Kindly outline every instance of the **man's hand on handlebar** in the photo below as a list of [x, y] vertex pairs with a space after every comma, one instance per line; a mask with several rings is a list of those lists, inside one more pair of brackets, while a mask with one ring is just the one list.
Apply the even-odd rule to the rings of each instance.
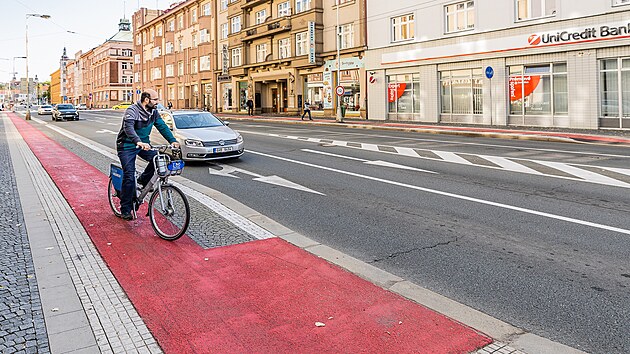
[[179, 142], [174, 142], [170, 144], [172, 148], [179, 149], [180, 149], [180, 145]]
[[138, 148], [142, 148], [141, 149], [146, 151], [151, 149], [151, 145], [147, 143], [141, 142], [139, 142], [136, 144]]

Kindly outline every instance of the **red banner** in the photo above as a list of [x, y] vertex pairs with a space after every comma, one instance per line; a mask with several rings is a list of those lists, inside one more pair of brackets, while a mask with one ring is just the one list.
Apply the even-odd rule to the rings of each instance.
[[537, 87], [541, 79], [541, 76], [516, 76], [509, 78], [510, 100], [511, 102], [519, 100], [524, 97], [528, 97]]
[[398, 100], [403, 94], [406, 88], [406, 83], [399, 83], [395, 84], [388, 84], [388, 102], [394, 102]]

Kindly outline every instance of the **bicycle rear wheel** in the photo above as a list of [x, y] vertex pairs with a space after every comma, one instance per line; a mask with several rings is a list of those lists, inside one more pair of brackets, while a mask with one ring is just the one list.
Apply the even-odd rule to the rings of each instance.
[[148, 205], [151, 224], [158, 236], [166, 240], [175, 240], [182, 236], [187, 230], [190, 220], [190, 208], [186, 197], [180, 189], [171, 185], [161, 186], [161, 194], [160, 188], [156, 188], [150, 198]]
[[121, 217], [120, 204], [119, 191], [115, 190], [111, 177], [109, 178], [108, 189], [108, 198], [109, 204], [115, 216], [120, 217]]

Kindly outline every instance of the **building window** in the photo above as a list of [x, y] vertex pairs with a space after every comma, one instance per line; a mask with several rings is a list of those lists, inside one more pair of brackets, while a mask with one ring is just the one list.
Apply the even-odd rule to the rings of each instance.
[[191, 23], [196, 23], [197, 21], [197, 9], [192, 9], [191, 14]]
[[183, 76], [184, 74], [184, 63], [183, 61], [179, 61], [178, 64], [178, 76]]
[[474, 114], [483, 114], [483, 96], [482, 92], [483, 82], [483, 74], [481, 69], [465, 69], [467, 70], [446, 71], [440, 72], [441, 96], [441, 114], [467, 115]]
[[305, 11], [310, 10], [310, 0], [296, 0], [296, 13], [304, 12]]
[[475, 14], [474, 1], [466, 1], [445, 6], [446, 31], [447, 33], [473, 29], [475, 26]]
[[168, 31], [169, 31], [173, 32], [175, 28], [174, 24], [175, 22], [174, 20], [170, 20], [168, 23]]
[[165, 67], [165, 76], [168, 77], [173, 77], [174, 75], [174, 65], [172, 64], [167, 64]]
[[266, 9], [264, 9], [255, 13], [255, 23], [257, 24], [261, 24], [265, 22], [267, 16], [266, 13]]
[[308, 47], [307, 43], [308, 37], [308, 32], [302, 32], [295, 35], [296, 39], [296, 48], [295, 50], [296, 56], [300, 56], [308, 54]]
[[354, 0], [335, 0], [335, 4], [338, 5], [345, 4], [343, 3], [348, 3]]
[[155, 33], [154, 28], [151, 28], [150, 31], [149, 37], [151, 42], [155, 41]]
[[153, 68], [153, 70], [151, 72], [152, 75], [151, 80], [161, 79], [161, 68], [157, 67], [158, 68]]
[[141, 34], [137, 34], [136, 37], [136, 43], [137, 45], [141, 45], [142, 43], [142, 39]]
[[517, 12], [516, 16], [517, 20], [526, 20], [555, 15], [556, 11], [556, 0], [516, 0], [516, 6]]
[[122, 83], [124, 83], [128, 84], [133, 83], [133, 76], [131, 75], [122, 75]]
[[266, 60], [267, 54], [267, 44], [266, 43], [262, 44], [256, 45], [256, 58], [258, 63], [264, 62]]
[[231, 18], [231, 33], [236, 33], [240, 32], [241, 28], [241, 18], [240, 16], [236, 16], [236, 17]]
[[283, 59], [291, 57], [290, 38], [285, 38], [278, 41], [279, 55], [279, 59]]
[[513, 66], [509, 67], [509, 81], [510, 115], [538, 116], [563, 115], [568, 114], [568, 96], [567, 67], [566, 63], [556, 63], [554, 64], [523, 66]]
[[630, 0], [613, 0], [613, 6], [627, 5], [630, 4]]
[[192, 33], [192, 46], [195, 47], [197, 46], [197, 35], [196, 33]]
[[128, 62], [122, 62], [121, 65], [121, 69], [124, 70], [128, 70], [132, 69], [132, 64]]
[[200, 66], [199, 70], [202, 71], [207, 71], [211, 69], [210, 56], [204, 56], [200, 57]]
[[242, 66], [241, 55], [241, 48], [236, 48], [232, 49], [232, 67]]
[[399, 16], [391, 19], [392, 33], [392, 42], [403, 41], [407, 40], [414, 39], [415, 35], [415, 18], [414, 14], [408, 14], [406, 15]]
[[153, 54], [152, 58], [154, 59], [160, 56], [161, 54], [161, 47], [157, 46], [159, 47], [154, 47], [153, 50]]
[[346, 25], [341, 25], [338, 30], [339, 32], [339, 38], [340, 44], [339, 48], [341, 49], [345, 49], [353, 47], [354, 45], [353, 41], [354, 37], [353, 28], [353, 24], [344, 24]]
[[205, 16], [210, 16], [211, 14], [211, 4], [209, 3], [207, 3], [202, 5], [202, 15]]
[[157, 36], [161, 36], [160, 37], [163, 35], [163, 29], [161, 25], [156, 27]]
[[291, 10], [290, 3], [291, 2], [288, 1], [278, 4], [278, 17], [288, 16], [291, 15]]
[[190, 69], [190, 73], [192, 74], [196, 74], [198, 71], [198, 60], [196, 58], [192, 58], [194, 59], [191, 59]]
[[227, 23], [223, 23], [225, 24], [221, 24], [221, 39], [227, 39], [228, 37], [229, 32], [228, 25]]
[[140, 54], [135, 54], [134, 57], [134, 63], [139, 64], [140, 62]]
[[178, 38], [178, 51], [181, 52], [183, 51], [183, 42], [182, 38]]
[[[630, 118], [630, 58], [616, 58], [614, 59], [605, 59], [600, 62], [600, 87], [601, 91], [600, 96], [601, 105], [600, 114], [601, 117], [620, 117], [626, 119]], [[630, 126], [627, 122], [617, 126], [625, 128]]]
[[169, 86], [168, 89], [168, 99], [171, 100], [176, 99], [175, 94], [175, 87], [173, 86]]
[[184, 91], [184, 87], [183, 85], [179, 85], [178, 88], [178, 99], [183, 99], [185, 98]]
[[179, 16], [178, 17], [178, 29], [182, 30], [184, 27], [184, 17], [185, 16], [181, 15]]
[[402, 74], [400, 75], [391, 75], [387, 76], [387, 90], [388, 112], [391, 114], [409, 114], [420, 113], [420, 74]]
[[166, 42], [165, 47], [165, 52], [166, 54], [170, 54], [173, 53], [174, 47], [173, 43], [171, 42]]
[[223, 10], [227, 10], [228, 6], [228, 0], [221, 0], [221, 3], [220, 8], [223, 12]]
[[199, 31], [199, 42], [202, 43], [209, 42], [210, 40], [208, 29], [204, 29]]

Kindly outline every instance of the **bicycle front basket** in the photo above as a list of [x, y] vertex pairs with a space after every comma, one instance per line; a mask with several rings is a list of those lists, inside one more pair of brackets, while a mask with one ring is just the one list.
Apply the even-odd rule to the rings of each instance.
[[122, 187], [123, 173], [123, 169], [119, 166], [115, 164], [110, 164], [110, 176], [112, 180], [112, 183], [116, 191], [121, 191]]

